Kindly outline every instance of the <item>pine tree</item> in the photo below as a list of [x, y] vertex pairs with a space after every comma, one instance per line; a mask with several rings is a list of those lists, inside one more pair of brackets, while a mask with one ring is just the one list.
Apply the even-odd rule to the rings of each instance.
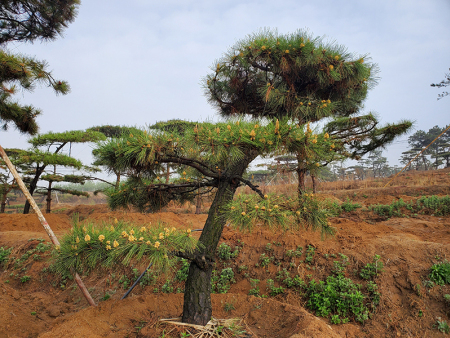
[[[211, 74], [207, 75], [204, 82], [205, 93], [210, 103], [225, 117], [244, 114], [257, 118], [277, 118], [288, 117], [293, 123], [310, 130], [309, 124], [326, 119], [331, 121], [327, 123], [322, 132], [315, 132], [304, 138], [302, 143], [295, 144], [287, 150], [297, 157], [298, 191], [299, 197], [305, 192], [304, 180], [306, 173], [315, 166], [320, 167], [326, 165], [334, 159], [332, 153], [355, 159], [379, 147], [383, 147], [395, 138], [408, 130], [412, 126], [409, 121], [378, 127], [379, 122], [373, 114], [361, 115], [361, 109], [369, 89], [376, 85], [378, 69], [376, 64], [371, 63], [368, 55], [355, 56], [347, 52], [344, 47], [331, 43], [326, 43], [320, 38], [314, 38], [302, 30], [290, 35], [281, 35], [269, 30], [264, 30], [236, 43], [215, 65]], [[312, 145], [313, 139], [318, 135], [328, 135], [329, 140]]]
[[55, 39], [75, 18], [80, 1], [78, 0], [2, 0], [0, 7], [0, 45], [12, 41], [21, 41], [32, 42], [35, 40], [42, 40], [46, 41]]
[[48, 69], [46, 62], [30, 57], [13, 54], [7, 51], [7, 42], [18, 41], [32, 42], [36, 40], [51, 40], [56, 38], [70, 22], [74, 20], [79, 2], [78, 0], [45, 0], [41, 1], [31, 0], [6, 0], [1, 3], [0, 10], [0, 127], [6, 130], [9, 124], [13, 124], [20, 132], [33, 135], [38, 132], [38, 126], [35, 119], [42, 111], [30, 105], [22, 105], [11, 98], [19, 89], [33, 91], [36, 85], [45, 85], [53, 88], [57, 94], [67, 94], [70, 90], [69, 86], [66, 81], [56, 80]]
[[[354, 59], [340, 47], [332, 48], [300, 31], [289, 36], [280, 36], [268, 30], [240, 42], [215, 65], [212, 73], [205, 78], [204, 87], [208, 99], [228, 121], [217, 123], [198, 123], [181, 131], [176, 129], [148, 130], [123, 136], [114, 143], [110, 142], [99, 144], [98, 151], [111, 147], [109, 151], [117, 168], [129, 170], [132, 176], [109, 195], [109, 202], [112, 207], [133, 205], [143, 210], [154, 210], [168, 203], [170, 199], [191, 197], [198, 189], [215, 189], [215, 195], [195, 253], [175, 252], [174, 254], [191, 261], [185, 288], [182, 321], [204, 325], [211, 319], [211, 277], [216, 249], [225, 225], [227, 212], [224, 207], [232, 201], [236, 189], [242, 184], [247, 185], [264, 198], [263, 194], [251, 181], [242, 178], [248, 166], [257, 156], [298, 149], [309, 151], [307, 144], [315, 149], [311, 157], [306, 159], [306, 163], [317, 167], [317, 156], [336, 147], [342, 153], [351, 151], [356, 155], [382, 145], [409, 128], [410, 122], [376, 129], [377, 121], [368, 117], [351, 117], [358, 113], [368, 89], [375, 80], [370, 76], [375, 66], [364, 64], [364, 57]], [[194, 174], [183, 171], [179, 179], [167, 184], [158, 175], [166, 164], [185, 166], [190, 168]], [[338, 117], [322, 133], [313, 133], [308, 130], [308, 122], [315, 122], [333, 116]], [[251, 122], [239, 119], [247, 115], [255, 118]], [[322, 231], [331, 230], [323, 225]], [[363, 138], [360, 133], [370, 135]]]
[[[50, 133], [39, 135], [29, 140], [29, 142], [34, 148], [22, 156], [28, 158], [28, 162], [33, 168], [35, 172], [27, 178], [28, 190], [32, 196], [38, 186], [38, 183], [48, 166], [59, 166], [72, 167], [78, 169], [84, 168], [82, 163], [75, 159], [67, 155], [61, 154], [64, 147], [73, 143], [77, 143], [96, 142], [100, 140], [104, 140], [105, 136], [101, 133], [92, 131], [68, 131], [60, 133]], [[30, 204], [26, 202], [24, 210], [24, 214], [29, 214]], [[59, 180], [54, 176], [47, 176], [47, 181], [51, 182]], [[55, 175], [54, 171], [47, 174]], [[51, 192], [51, 183], [49, 189]]]

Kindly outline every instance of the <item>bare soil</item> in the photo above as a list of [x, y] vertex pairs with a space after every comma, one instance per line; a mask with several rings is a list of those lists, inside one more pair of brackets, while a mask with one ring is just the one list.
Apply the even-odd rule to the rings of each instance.
[[[337, 230], [335, 236], [322, 240], [320, 234], [308, 231], [275, 233], [267, 229], [260, 229], [248, 234], [226, 227], [221, 240], [232, 246], [245, 243], [239, 255], [229, 267], [247, 266], [248, 270], [236, 273], [236, 282], [226, 294], [213, 294], [213, 317], [218, 318], [238, 318], [250, 337], [439, 337], [444, 335], [433, 327], [437, 319], [449, 321], [450, 305], [443, 296], [450, 293], [450, 286], [426, 287], [430, 265], [450, 258], [450, 216], [440, 217], [428, 215], [387, 219], [359, 209], [329, 220]], [[127, 299], [119, 300], [126, 291], [117, 281], [117, 276], [130, 273], [130, 267], [112, 271], [99, 270], [88, 276], [81, 276], [98, 304], [95, 308], [89, 306], [72, 280], [62, 281], [44, 269], [50, 265], [47, 259], [37, 260], [30, 257], [18, 269], [11, 265], [0, 272], [0, 337], [179, 337], [187, 328], [161, 323], [158, 319], [180, 317], [184, 298], [181, 293], [154, 293], [154, 286], [136, 287]], [[260, 279], [261, 293], [265, 293], [265, 280], [275, 278], [277, 272], [290, 262], [284, 254], [286, 250], [311, 245], [317, 250], [311, 266], [296, 261], [295, 268], [290, 268], [291, 274], [298, 274], [307, 281], [313, 278], [322, 280], [331, 274], [334, 259], [329, 255], [345, 254], [351, 260], [346, 274], [357, 282], [363, 282], [354, 271], [371, 262], [374, 255], [381, 255], [385, 270], [375, 279], [381, 294], [381, 301], [370, 319], [363, 324], [352, 322], [341, 325], [332, 325], [329, 319], [317, 317], [306, 307], [305, 300], [298, 293], [289, 290], [275, 297], [264, 298], [247, 295], [251, 287], [249, 279]], [[448, 169], [418, 174], [409, 172], [400, 176], [387, 188], [382, 187], [388, 180], [380, 181], [378, 187], [363, 181], [345, 185], [343, 190], [322, 186], [322, 197], [344, 202], [347, 198], [364, 205], [390, 203], [401, 198], [406, 201], [425, 195], [443, 196], [450, 194], [450, 175]], [[160, 213], [144, 214], [133, 211], [110, 211], [105, 204], [89, 205], [72, 205], [66, 204], [59, 213], [45, 215], [48, 222], [59, 237], [71, 228], [72, 218], [76, 217], [83, 222], [113, 222], [115, 218], [138, 224], [162, 221], [179, 228], [202, 229], [207, 214], [196, 215], [192, 206], [179, 207], [172, 205]], [[0, 247], [14, 247], [13, 255], [17, 257], [38, 246], [41, 238], [47, 240], [45, 232], [35, 215], [1, 214], [0, 219]], [[272, 244], [272, 255], [280, 265], [270, 264], [268, 268], [255, 267], [261, 254], [266, 252], [267, 242]], [[30, 281], [22, 282], [22, 276], [30, 276]], [[145, 261], [142, 266], [134, 266], [141, 272], [145, 266]], [[102, 300], [108, 292], [112, 296], [107, 300]], [[161, 287], [164, 278], [155, 285]], [[275, 186], [265, 190], [277, 190]]]

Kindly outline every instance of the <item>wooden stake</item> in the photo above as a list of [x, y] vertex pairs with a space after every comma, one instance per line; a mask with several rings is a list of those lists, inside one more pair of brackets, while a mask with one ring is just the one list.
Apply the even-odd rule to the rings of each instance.
[[[59, 247], [60, 243], [41, 212], [36, 203], [30, 194], [7, 155], [3, 148], [2, 148], [0, 144], [0, 155], [5, 162], [12, 174], [20, 188], [26, 197], [28, 201], [37, 215], [41, 223], [48, 235], [54, 245]], [[77, 272], [75, 275], [75, 280], [84, 296], [88, 302], [92, 306], [96, 306], [96, 305], [80, 277]]]

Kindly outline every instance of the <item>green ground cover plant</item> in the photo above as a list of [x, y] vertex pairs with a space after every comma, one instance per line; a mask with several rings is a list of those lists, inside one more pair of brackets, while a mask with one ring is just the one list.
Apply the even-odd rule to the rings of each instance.
[[423, 196], [415, 201], [406, 202], [401, 199], [394, 201], [390, 204], [384, 205], [382, 204], [372, 205], [367, 208], [379, 216], [390, 217], [405, 217], [407, 213], [414, 216], [416, 214], [424, 214], [438, 216], [450, 215], [450, 196], [445, 196], [441, 197], [432, 195], [434, 196]]
[[443, 285], [450, 284], [450, 262], [446, 261], [442, 262], [440, 262], [435, 264], [430, 268], [430, 272], [429, 277], [431, 281], [438, 285]]

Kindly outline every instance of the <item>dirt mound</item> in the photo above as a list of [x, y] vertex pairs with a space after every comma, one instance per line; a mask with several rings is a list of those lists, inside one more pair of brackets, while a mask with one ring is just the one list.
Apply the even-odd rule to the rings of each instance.
[[[174, 318], [182, 313], [183, 299], [181, 294], [163, 295], [147, 295], [135, 297], [121, 301], [110, 300], [102, 303], [96, 308], [88, 308], [68, 317], [60, 318], [49, 332], [41, 333], [39, 338], [82, 337], [124, 337], [132, 334], [142, 337], [158, 337], [162, 334], [177, 333], [177, 328], [170, 324], [162, 324], [157, 318]], [[325, 337], [336, 338], [342, 336], [334, 331], [331, 326], [302, 309], [270, 299], [264, 299], [238, 294], [229, 294], [225, 295], [213, 295], [212, 300], [214, 309], [220, 309], [224, 303], [230, 303], [236, 304], [231, 317], [243, 318], [242, 325], [255, 337], [290, 337], [294, 338], [307, 337]], [[216, 311], [215, 316], [221, 318], [227, 318], [231, 315], [222, 311]], [[185, 331], [187, 327], [179, 327], [178, 331]]]
[[[0, 232], [11, 231], [18, 231], [41, 232], [45, 232], [45, 231], [38, 218], [35, 214], [29, 214], [25, 215], [21, 214], [0, 214]], [[69, 217], [65, 215], [59, 214], [44, 214], [45, 218], [50, 225], [52, 230], [56, 231], [70, 229], [71, 225], [71, 221]]]
[[[273, 232], [267, 229], [255, 229], [251, 234], [225, 227], [221, 241], [232, 247], [242, 247], [234, 260], [223, 261], [217, 260], [217, 274], [224, 268], [233, 268], [235, 280], [227, 294], [212, 294], [214, 318], [239, 318], [251, 337], [280, 337], [293, 338], [316, 337], [376, 338], [381, 337], [441, 337], [442, 333], [435, 328], [438, 319], [449, 322], [449, 307], [444, 295], [450, 294], [450, 285], [434, 286], [430, 281], [430, 268], [434, 263], [450, 260], [450, 218], [418, 214], [400, 218], [381, 217], [361, 208], [330, 219], [331, 225], [337, 230], [335, 236], [322, 239], [320, 234], [305, 230], [294, 232]], [[0, 337], [180, 337], [186, 328], [160, 323], [158, 319], [180, 316], [183, 304], [182, 283], [172, 280], [173, 291], [161, 291], [167, 277], [163, 274], [155, 283], [136, 287], [127, 300], [119, 300], [143, 270], [143, 266], [119, 267], [113, 271], [100, 268], [88, 276], [81, 277], [99, 306], [91, 309], [70, 277], [57, 278], [47, 270], [51, 247], [43, 254], [35, 250], [42, 240], [29, 240], [33, 238], [48, 238], [35, 215], [0, 215], [0, 246], [14, 247], [12, 255], [16, 259], [9, 262], [6, 271], [0, 270]], [[308, 308], [304, 295], [291, 289], [268, 299], [267, 279], [274, 279], [276, 287], [282, 285], [276, 276], [286, 270], [293, 276], [297, 275], [306, 283], [325, 279], [333, 273], [335, 262], [341, 260], [342, 255], [347, 256], [349, 261], [344, 275], [365, 287], [366, 283], [360, 276], [361, 269], [372, 262], [375, 255], [380, 255], [384, 265], [383, 270], [374, 280], [380, 293], [380, 302], [371, 312], [370, 318], [362, 325], [354, 322], [341, 325], [332, 325], [329, 318], [316, 317]], [[345, 185], [345, 190], [329, 190], [317, 196], [322, 199], [330, 199], [339, 203], [349, 199], [364, 205], [390, 203], [401, 198], [406, 202], [424, 195], [447, 195], [450, 191], [449, 170], [426, 173], [409, 172], [400, 175], [394, 186], [381, 188], [389, 179], [355, 182]], [[145, 214], [130, 210], [112, 211], [105, 205], [78, 205], [65, 210], [60, 214], [45, 214], [46, 218], [59, 237], [70, 229], [72, 216], [76, 213], [82, 222], [112, 222], [116, 219], [138, 224], [164, 222], [179, 228], [201, 229], [207, 218], [206, 214], [195, 215], [193, 206], [171, 206], [161, 213]], [[252, 288], [251, 279], [258, 280], [261, 297], [247, 296]], [[271, 192], [296, 191], [292, 186], [277, 187], [272, 185]], [[286, 253], [300, 247], [304, 250], [300, 256], [288, 257]], [[314, 257], [306, 264], [306, 248], [313, 248]], [[261, 266], [262, 254], [271, 260], [265, 267]]]

